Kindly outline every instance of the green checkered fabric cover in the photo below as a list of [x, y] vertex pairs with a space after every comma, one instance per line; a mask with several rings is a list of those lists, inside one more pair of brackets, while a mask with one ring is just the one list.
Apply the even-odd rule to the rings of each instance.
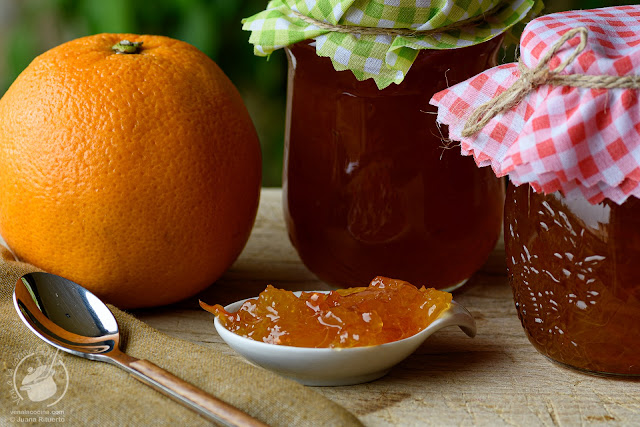
[[[536, 14], [543, 8], [540, 0], [271, 0], [264, 11], [243, 20], [243, 29], [252, 32], [249, 41], [253, 44], [255, 55], [267, 56], [275, 50], [306, 40], [315, 39], [317, 55], [330, 58], [336, 70], [351, 70], [359, 81], [372, 77], [381, 90], [393, 83], [401, 83], [416, 57], [420, 49], [450, 49], [482, 43], [504, 32], [527, 16]], [[380, 28], [399, 28], [430, 32], [413, 36], [397, 35], [372, 35], [340, 32], [321, 28], [300, 18], [295, 12], [328, 24]], [[484, 18], [467, 26], [445, 27], [480, 16]]]

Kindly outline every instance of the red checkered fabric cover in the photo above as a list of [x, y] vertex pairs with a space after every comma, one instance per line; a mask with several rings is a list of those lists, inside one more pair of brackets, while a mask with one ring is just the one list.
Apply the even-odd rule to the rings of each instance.
[[[640, 91], [636, 89], [597, 89], [544, 85], [535, 88], [516, 106], [497, 115], [479, 132], [468, 138], [460, 136], [465, 122], [474, 109], [508, 88], [521, 75], [517, 64], [507, 64], [491, 69], [435, 95], [430, 102], [438, 108], [437, 122], [449, 125], [449, 138], [461, 142], [462, 155], [473, 155], [479, 166], [491, 166], [498, 177], [507, 174], [515, 184], [529, 183], [535, 190], [550, 193], [559, 190], [568, 196], [579, 192], [592, 203], [600, 203], [605, 197], [621, 204], [631, 195], [640, 198]], [[568, 30], [582, 26], [588, 28], [588, 42], [584, 51], [559, 74], [620, 75], [640, 75], [640, 6], [622, 6], [591, 10], [563, 12], [540, 17], [528, 23], [520, 42], [521, 61], [529, 68], [534, 68], [543, 54]], [[550, 61], [549, 68], [555, 68], [568, 56], [580, 41], [576, 35]]]

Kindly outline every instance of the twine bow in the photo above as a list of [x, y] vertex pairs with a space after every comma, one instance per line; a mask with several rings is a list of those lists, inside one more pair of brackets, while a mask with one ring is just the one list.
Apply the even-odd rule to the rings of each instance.
[[[475, 109], [467, 120], [461, 133], [462, 137], [469, 137], [477, 133], [492, 119], [502, 112], [511, 108], [519, 103], [529, 92], [542, 85], [569, 86], [602, 89], [623, 88], [640, 89], [640, 76], [635, 75], [621, 76], [573, 74], [560, 75], [560, 73], [582, 53], [586, 46], [588, 37], [588, 30], [584, 27], [580, 27], [567, 31], [540, 60], [537, 66], [531, 69], [525, 66], [520, 59], [519, 64], [521, 76], [514, 84], [499, 95]], [[577, 34], [580, 34], [580, 42], [572, 53], [556, 68], [550, 69], [548, 64], [551, 59], [564, 45], [569, 40]]]
[[[565, 33], [540, 60], [537, 66], [532, 69], [527, 68], [520, 59], [519, 64], [521, 76], [513, 85], [496, 97], [478, 107], [467, 120], [461, 134], [464, 137], [472, 136], [482, 129], [489, 121], [502, 112], [516, 105], [531, 91], [539, 86], [549, 83], [551, 79], [555, 77], [585, 49], [587, 41], [588, 33], [586, 27], [578, 27]], [[581, 40], [579, 44], [570, 56], [565, 59], [560, 65], [552, 70], [548, 67], [548, 63], [558, 50], [570, 39], [574, 37], [579, 32]]]

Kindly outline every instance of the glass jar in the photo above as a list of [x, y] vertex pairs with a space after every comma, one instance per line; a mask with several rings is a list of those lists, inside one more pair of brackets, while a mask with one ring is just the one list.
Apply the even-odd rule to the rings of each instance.
[[509, 277], [519, 317], [530, 340], [539, 352], [555, 361], [581, 370], [605, 374], [640, 375], [640, 206], [640, 200], [632, 197], [621, 205], [608, 201], [593, 206], [584, 199], [568, 199], [557, 193], [547, 195], [535, 193], [528, 185], [514, 186], [509, 184], [505, 208], [505, 245]]
[[450, 290], [462, 284], [483, 265], [499, 237], [503, 214], [504, 184], [489, 168], [477, 168], [472, 158], [459, 156], [459, 149], [447, 150], [429, 103], [433, 94], [495, 65], [502, 37], [478, 45], [450, 50], [421, 50], [402, 84], [379, 90], [373, 80], [358, 81], [350, 71], [335, 71], [329, 58], [316, 56], [314, 45], [304, 42], [287, 48], [289, 65], [283, 186], [284, 212], [290, 238], [305, 265], [322, 280], [337, 287], [365, 286], [377, 275], [405, 280], [417, 285]]

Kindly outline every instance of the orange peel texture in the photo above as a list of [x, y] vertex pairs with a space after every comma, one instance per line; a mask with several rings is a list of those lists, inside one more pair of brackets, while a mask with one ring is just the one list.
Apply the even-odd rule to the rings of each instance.
[[[257, 212], [261, 180], [261, 153], [256, 131], [237, 89], [212, 60], [190, 44], [165, 37], [129, 34], [99, 34], [67, 42], [37, 57], [18, 77], [0, 101], [0, 232], [18, 259], [77, 282], [106, 301], [123, 308], [165, 305], [193, 295], [214, 283], [239, 255], [247, 240]], [[111, 47], [124, 40], [142, 43], [140, 51], [132, 54], [117, 54]]]

